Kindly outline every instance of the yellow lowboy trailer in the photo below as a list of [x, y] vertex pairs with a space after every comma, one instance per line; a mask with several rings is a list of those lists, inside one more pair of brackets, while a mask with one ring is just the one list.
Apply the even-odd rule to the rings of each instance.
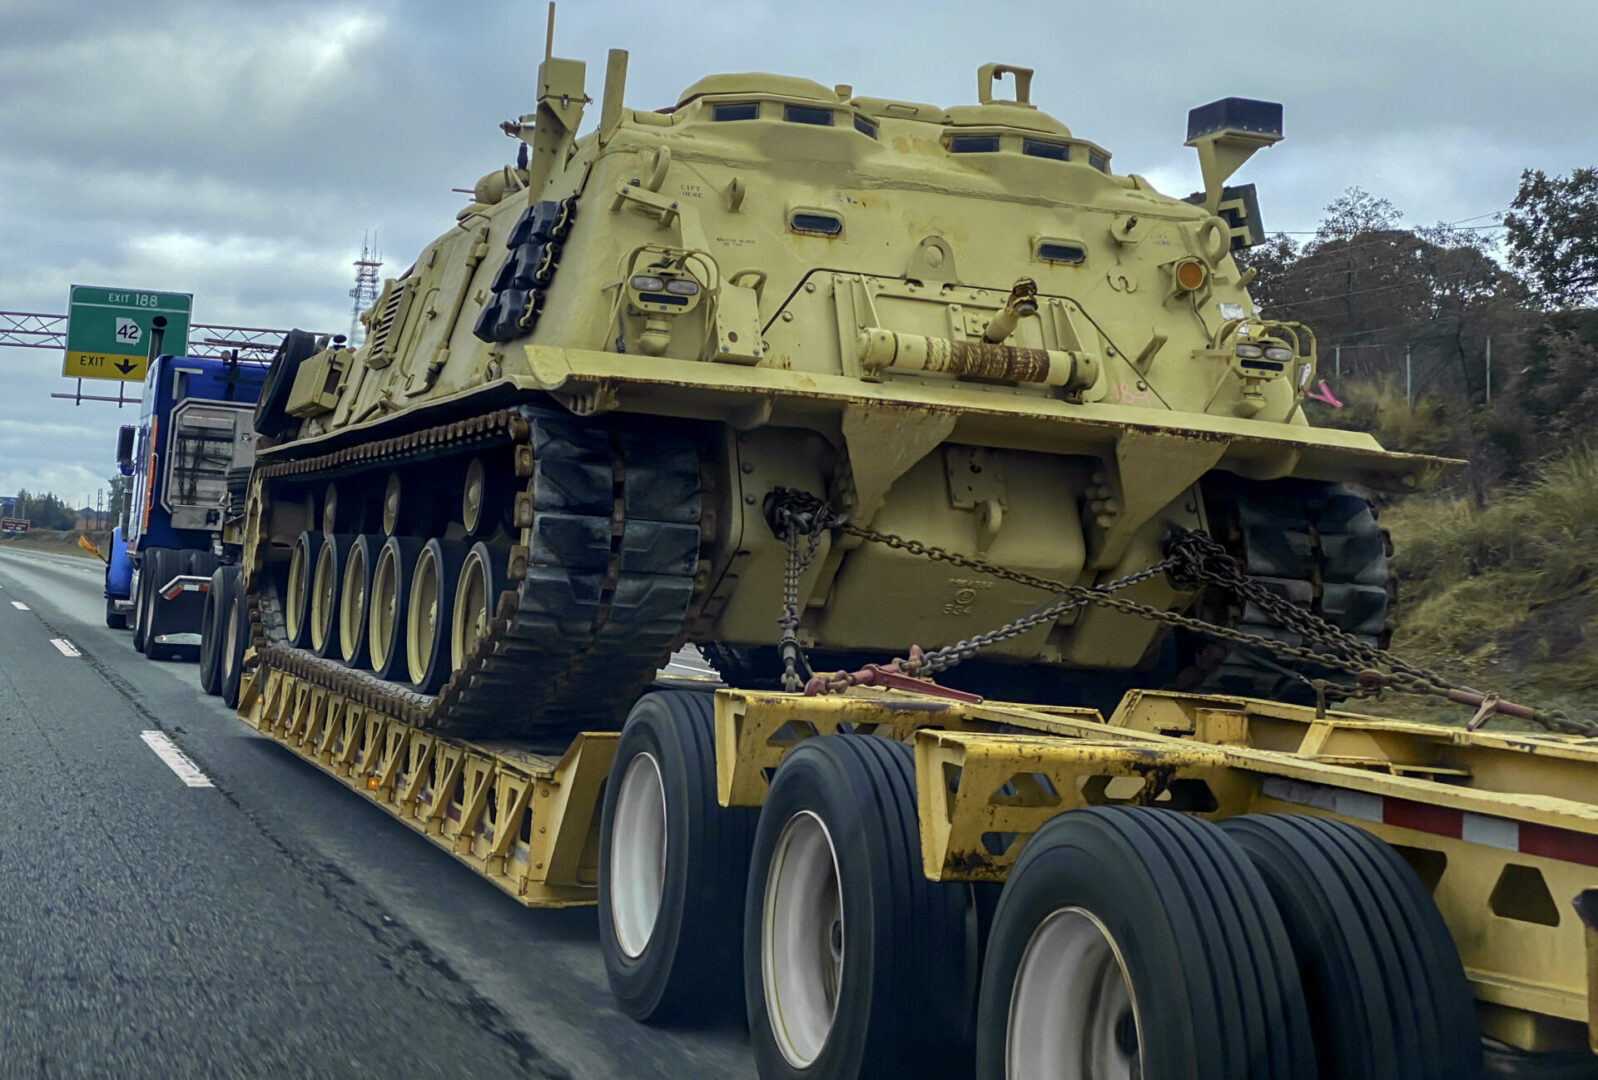
[[[721, 808], [760, 808], [795, 746], [867, 739], [913, 747], [916, 866], [874, 867], [944, 884], [1003, 882], [1039, 831], [1087, 808], [1116, 808], [1123, 816], [1161, 808], [1207, 822], [1276, 822], [1281, 814], [1344, 823], [1387, 842], [1433, 900], [1462, 963], [1479, 1028], [1502, 1075], [1531, 1075], [1577, 1056], [1591, 1037], [1598, 936], [1577, 917], [1598, 895], [1598, 741], [1564, 735], [1476, 730], [1385, 720], [1250, 699], [1133, 691], [1108, 719], [1089, 709], [962, 701], [903, 690], [856, 689], [842, 697], [709, 689], [693, 680], [663, 680], [647, 698], [713, 699], [714, 786]], [[621, 734], [586, 732], [558, 754], [439, 738], [285, 672], [263, 667], [246, 690], [241, 712], [251, 724], [382, 806], [531, 908], [593, 903], [601, 873], [601, 800]], [[756, 943], [768, 968], [786, 963], [773, 949], [789, 948], [787, 1039], [783, 1059], [762, 1075], [813, 1074], [792, 1060], [819, 1062], [827, 1045], [843, 986], [805, 956], [805, 942]], [[816, 818], [835, 865], [790, 901], [821, 912], [854, 886], [882, 891], [888, 883], [852, 881], [821, 816], [812, 808], [790, 813], [788, 823]], [[1363, 949], [1403, 950], [1421, 905], [1386, 897], [1390, 932], [1349, 934], [1355, 962], [1380, 965], [1387, 958], [1356, 955]], [[1427, 976], [1423, 954], [1371, 978], [1398, 981], [1380, 1007], [1402, 1009], [1425, 995], [1408, 981]], [[1044, 1066], [1095, 1052], [1091, 1017], [1069, 1052], [1034, 1039], [1030, 1049]], [[659, 842], [658, 881], [676, 856], [659, 787], [662, 814], [640, 832]], [[804, 869], [806, 836], [790, 836], [782, 866], [766, 868], [768, 885]], [[997, 1032], [979, 1024], [976, 1033], [1016, 1043], [1027, 1039], [1026, 1011], [1010, 1006]], [[1137, 1038], [1110, 1030], [1104, 1061], [1138, 1063]], [[1432, 1051], [1473, 1058], [1474, 1043], [1458, 1046], [1459, 1032], [1438, 1031]], [[1002, 1076], [1099, 1075], [1019, 1066], [1013, 1044]], [[1286, 1063], [1213, 1075], [1296, 1076], [1290, 1046]], [[880, 1061], [847, 1075], [914, 1075], [913, 1066]], [[1056, 959], [1090, 960], [1092, 951], [1063, 932]], [[1149, 1006], [1135, 1020], [1142, 1033], [1177, 1022]], [[860, 934], [843, 916], [838, 968]], [[825, 957], [836, 927], [825, 926], [810, 958]], [[1069, 987], [1041, 999], [1069, 1010], [1074, 991]], [[1137, 968], [1124, 956], [1118, 970], [1136, 992]], [[1092, 985], [1074, 989], [1109, 1003], [1118, 994]], [[1403, 1054], [1372, 1032], [1373, 1053]], [[627, 912], [600, 913], [615, 935]], [[1144, 1070], [1102, 1075], [1212, 1075], [1150, 1071]], [[889, 961], [911, 967], [927, 960], [900, 954]], [[1324, 986], [1309, 997], [1332, 1012]], [[1005, 927], [983, 928], [989, 946]], [[652, 762], [663, 773], [671, 764], [663, 753]], [[879, 985], [903, 977], [877, 971]], [[933, 957], [956, 966], [971, 957]], [[1127, 894], [1129, 908], [1150, 899]]]

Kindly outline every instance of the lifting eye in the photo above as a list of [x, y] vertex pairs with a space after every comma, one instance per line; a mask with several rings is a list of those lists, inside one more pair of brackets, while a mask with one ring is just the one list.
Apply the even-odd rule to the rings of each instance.
[[795, 211], [790, 218], [791, 228], [797, 232], [834, 236], [841, 233], [843, 224], [840, 218], [834, 215], [811, 211]]

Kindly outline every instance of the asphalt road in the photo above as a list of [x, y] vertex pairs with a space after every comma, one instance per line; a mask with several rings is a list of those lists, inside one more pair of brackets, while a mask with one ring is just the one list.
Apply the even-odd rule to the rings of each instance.
[[[375, 807], [252, 730], [200, 690], [194, 663], [148, 661], [132, 650], [130, 635], [105, 628], [97, 561], [12, 551], [0, 553], [0, 1077], [662, 1077], [713, 1080], [754, 1075], [742, 1029], [662, 1030], [640, 1025], [614, 1011], [606, 986], [592, 908], [530, 912]], [[188, 786], [155, 750], [164, 734], [213, 786]]]

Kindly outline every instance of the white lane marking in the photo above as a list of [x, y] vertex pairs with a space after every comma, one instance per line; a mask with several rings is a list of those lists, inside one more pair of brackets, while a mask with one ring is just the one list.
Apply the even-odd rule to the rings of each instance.
[[27, 605], [21, 602], [13, 601], [11, 603], [13, 607], [19, 610], [26, 611], [30, 610]]
[[52, 645], [65, 656], [70, 657], [77, 657], [81, 656], [81, 652], [68, 640], [64, 638], [51, 639]]
[[189, 787], [215, 787], [211, 781], [172, 741], [165, 733], [158, 731], [144, 731], [140, 737], [160, 759]]

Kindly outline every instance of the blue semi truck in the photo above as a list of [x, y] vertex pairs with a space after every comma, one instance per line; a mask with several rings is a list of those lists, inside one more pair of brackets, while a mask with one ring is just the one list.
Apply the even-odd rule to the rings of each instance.
[[150, 363], [144, 386], [139, 424], [121, 427], [117, 451], [118, 469], [131, 480], [108, 556], [105, 584], [107, 626], [132, 629], [134, 646], [153, 659], [200, 658], [203, 682], [215, 679], [218, 642], [243, 643], [241, 635], [204, 633], [237, 574], [238, 550], [222, 539], [227, 522], [241, 516], [255, 447], [254, 413], [267, 373], [266, 364], [159, 354]]

